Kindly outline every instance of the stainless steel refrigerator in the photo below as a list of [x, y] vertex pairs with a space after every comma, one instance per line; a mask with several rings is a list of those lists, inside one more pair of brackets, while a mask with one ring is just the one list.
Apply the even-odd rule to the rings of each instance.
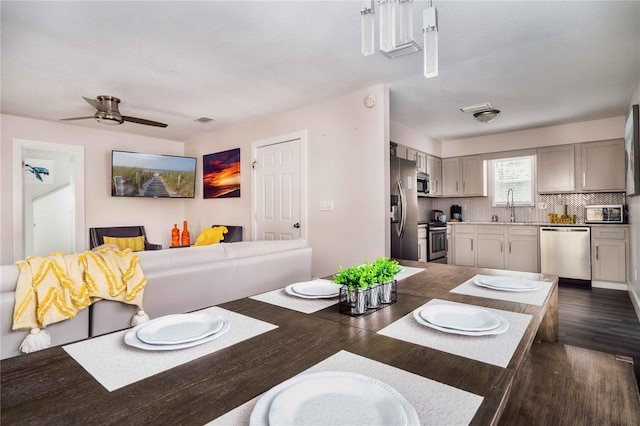
[[399, 158], [392, 155], [390, 167], [391, 201], [391, 257], [418, 261], [418, 206], [416, 184], [416, 162]]

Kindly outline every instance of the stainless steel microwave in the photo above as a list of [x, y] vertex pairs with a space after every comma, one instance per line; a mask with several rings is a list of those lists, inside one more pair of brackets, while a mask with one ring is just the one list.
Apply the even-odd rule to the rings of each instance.
[[585, 205], [585, 223], [597, 223], [618, 224], [625, 223], [624, 205]]
[[429, 175], [418, 171], [416, 180], [417, 184], [417, 192], [418, 196], [427, 196], [429, 193]]

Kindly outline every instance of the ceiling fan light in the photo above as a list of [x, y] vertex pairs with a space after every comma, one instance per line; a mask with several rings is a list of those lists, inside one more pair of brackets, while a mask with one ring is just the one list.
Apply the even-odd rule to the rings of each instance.
[[490, 109], [492, 110], [481, 111], [474, 114], [474, 117], [480, 122], [485, 123], [489, 123], [493, 121], [500, 113], [502, 111], [495, 109]]
[[98, 122], [102, 124], [113, 125], [118, 125], [123, 123], [123, 120], [121, 116], [119, 117], [112, 113], [108, 112], [104, 112], [98, 111], [100, 112], [96, 112], [95, 117]]

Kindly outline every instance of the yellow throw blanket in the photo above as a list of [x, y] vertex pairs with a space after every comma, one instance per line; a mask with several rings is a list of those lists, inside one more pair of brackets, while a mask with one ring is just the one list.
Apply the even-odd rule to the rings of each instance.
[[107, 248], [95, 252], [91, 251], [66, 255], [58, 252], [42, 257], [30, 257], [17, 263], [20, 271], [15, 294], [15, 303], [13, 321], [13, 330], [43, 328], [50, 324], [75, 317], [76, 313], [98, 300], [105, 299], [123, 302], [141, 307], [146, 279], [139, 265], [139, 258], [128, 249], [123, 250]]

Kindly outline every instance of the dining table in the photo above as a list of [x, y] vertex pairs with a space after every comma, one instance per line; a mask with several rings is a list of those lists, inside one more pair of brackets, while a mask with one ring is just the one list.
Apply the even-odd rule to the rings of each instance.
[[[352, 316], [339, 312], [337, 301], [318, 300], [318, 309], [295, 309], [266, 301], [258, 295], [211, 307], [211, 311], [229, 318], [232, 327], [226, 334], [209, 343], [173, 351], [148, 351], [123, 344], [127, 329], [7, 359], [1, 361], [0, 420], [1, 425], [52, 424], [191, 425], [248, 423], [248, 417], [260, 397], [280, 384], [304, 372], [351, 368], [387, 380], [415, 406], [423, 425], [434, 421], [480, 425], [496, 425], [508, 401], [513, 385], [534, 341], [556, 342], [558, 337], [558, 277], [552, 275], [399, 260], [400, 264], [412, 273], [398, 276], [396, 302], [365, 315]], [[504, 336], [453, 336], [415, 324], [412, 314], [418, 308], [434, 304], [473, 306], [500, 313], [512, 326]], [[534, 299], [525, 292], [511, 293], [473, 287], [473, 280], [477, 275], [518, 277], [546, 284]], [[448, 411], [454, 416], [461, 411], [466, 417], [438, 418], [438, 411]], [[284, 289], [273, 291], [272, 297], [284, 299]], [[247, 333], [241, 336], [232, 334], [233, 330]]]

